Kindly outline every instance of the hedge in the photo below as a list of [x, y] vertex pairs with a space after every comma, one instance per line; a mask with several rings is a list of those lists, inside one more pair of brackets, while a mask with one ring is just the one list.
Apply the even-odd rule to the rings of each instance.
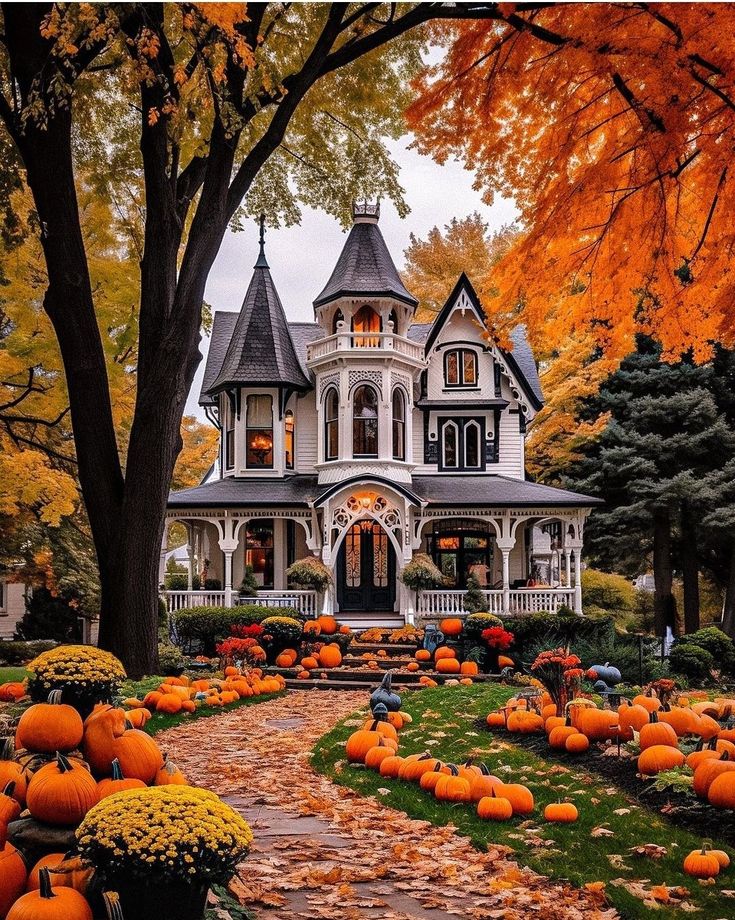
[[194, 607], [176, 612], [173, 616], [174, 630], [179, 639], [201, 641], [208, 653], [212, 653], [217, 638], [228, 636], [231, 626], [258, 624], [264, 619], [275, 615], [298, 618], [298, 612], [290, 608], [277, 608], [254, 604], [231, 607]]
[[548, 648], [568, 644], [572, 646], [578, 641], [597, 642], [604, 644], [614, 641], [614, 621], [612, 617], [591, 618], [576, 615], [568, 616], [546, 612], [501, 617], [504, 628], [514, 634], [514, 641], [510, 654], [523, 658], [527, 651], [543, 643]]
[[0, 641], [0, 662], [9, 665], [18, 665], [26, 663], [44, 652], [56, 647], [60, 643], [51, 640], [7, 641]]

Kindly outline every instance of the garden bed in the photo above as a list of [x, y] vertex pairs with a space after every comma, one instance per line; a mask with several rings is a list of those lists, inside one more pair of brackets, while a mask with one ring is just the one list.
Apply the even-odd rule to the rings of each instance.
[[[734, 915], [735, 902], [721, 892], [735, 888], [735, 870], [726, 870], [714, 885], [704, 885], [682, 873], [683, 856], [702, 843], [700, 837], [632, 797], [607, 779], [587, 769], [579, 762], [563, 763], [509, 741], [510, 736], [491, 734], [475, 725], [491, 710], [503, 704], [514, 692], [505, 686], [479, 686], [430, 689], [405, 697], [403, 706], [415, 720], [400, 732], [400, 754], [428, 751], [446, 761], [482, 760], [505, 781], [525, 783], [533, 792], [537, 806], [531, 818], [498, 823], [479, 820], [473, 806], [442, 803], [414, 784], [388, 779], [361, 766], [350, 767], [345, 760], [344, 742], [361, 718], [347, 719], [318, 741], [311, 764], [334, 781], [437, 825], [454, 825], [481, 850], [496, 842], [513, 847], [519, 861], [546, 875], [605, 892], [610, 903], [626, 918], [660, 917], [660, 909], [691, 911], [708, 920]], [[560, 799], [574, 801], [580, 811], [579, 821], [568, 825], [547, 824], [541, 816], [545, 805]], [[648, 846], [659, 858], [634, 853], [635, 848]], [[722, 822], [708, 828], [708, 837]]]

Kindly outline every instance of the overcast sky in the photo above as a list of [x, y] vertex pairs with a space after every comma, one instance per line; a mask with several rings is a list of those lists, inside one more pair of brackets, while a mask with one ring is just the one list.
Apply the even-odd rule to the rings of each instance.
[[[400, 219], [390, 203], [381, 202], [380, 226], [388, 247], [399, 270], [404, 266], [403, 254], [412, 233], [424, 239], [433, 226], [444, 227], [453, 217], [462, 218], [478, 210], [493, 230], [514, 220], [515, 210], [511, 200], [497, 200], [492, 207], [487, 207], [472, 186], [473, 176], [457, 163], [449, 162], [443, 166], [409, 148], [409, 136], [390, 145], [395, 159], [401, 168], [400, 177], [411, 211], [405, 219]], [[304, 208], [301, 224], [287, 229], [269, 230], [266, 236], [266, 250], [271, 272], [289, 320], [314, 321], [312, 302], [327, 281], [344, 243], [345, 235], [338, 223], [325, 213]], [[239, 311], [257, 256], [257, 227], [254, 223], [243, 232], [227, 233], [208, 280], [205, 298], [214, 310]], [[185, 411], [204, 419], [197, 403], [205, 361], [201, 361]], [[204, 338], [200, 347], [205, 358], [210, 340]]]

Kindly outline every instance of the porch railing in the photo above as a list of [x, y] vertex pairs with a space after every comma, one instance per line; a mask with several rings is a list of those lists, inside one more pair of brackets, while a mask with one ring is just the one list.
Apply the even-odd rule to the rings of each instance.
[[[545, 588], [535, 589], [531, 588], [513, 589], [509, 590], [509, 613], [530, 613], [542, 611], [556, 612], [561, 605], [574, 606], [574, 588], [563, 588]], [[421, 592], [418, 602], [418, 615], [426, 617], [464, 616], [463, 600], [465, 592], [460, 590], [435, 590]], [[502, 589], [483, 590], [487, 603], [487, 612], [495, 614], [504, 613], [504, 602]]]
[[315, 341], [307, 346], [307, 361], [317, 360], [343, 350], [378, 349], [395, 351], [403, 356], [419, 361], [424, 359], [424, 345], [394, 333], [380, 332], [355, 332], [347, 331], [334, 334]]
[[[247, 600], [251, 603], [274, 608], [294, 608], [312, 618], [317, 614], [317, 595], [315, 591], [305, 590], [260, 590], [256, 597]], [[182, 591], [164, 591], [167, 609], [169, 613], [197, 606], [221, 607], [227, 605], [225, 591], [180, 590]], [[237, 593], [232, 592], [232, 602], [237, 603]]]

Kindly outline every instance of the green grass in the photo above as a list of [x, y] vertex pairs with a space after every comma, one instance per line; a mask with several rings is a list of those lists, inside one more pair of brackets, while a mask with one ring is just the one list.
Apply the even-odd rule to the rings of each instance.
[[10, 682], [23, 681], [28, 676], [28, 672], [21, 666], [15, 667], [5, 666], [0, 668], [0, 684]]
[[[507, 687], [474, 685], [470, 687], [436, 688], [404, 696], [404, 707], [415, 721], [400, 732], [400, 754], [426, 751], [448, 762], [462, 762], [470, 757], [485, 761], [492, 772], [508, 782], [521, 782], [531, 788], [537, 805], [530, 821], [517, 818], [501, 823], [480, 821], [472, 805], [439, 803], [416, 784], [386, 778], [364, 768], [347, 765], [344, 755], [344, 741], [355, 728], [355, 716], [343, 721], [318, 741], [311, 764], [335, 782], [377, 799], [414, 817], [440, 825], [453, 824], [481, 850], [496, 842], [513, 848], [517, 859], [540, 873], [581, 886], [590, 882], [605, 881], [609, 900], [625, 918], [659, 918], [663, 912], [649, 908], [623, 885], [614, 886], [612, 880], [650, 880], [650, 885], [682, 886], [690, 891], [685, 901], [698, 908], [697, 917], [711, 920], [735, 915], [735, 903], [718, 893], [720, 888], [735, 889], [735, 867], [722, 872], [714, 886], [704, 886], [683, 873], [681, 866], [687, 852], [702, 844], [699, 838], [673, 824], [658, 812], [644, 809], [583, 768], [583, 758], [571, 770], [544, 760], [473, 723], [512, 695]], [[560, 800], [574, 801], [580, 811], [579, 821], [571, 825], [553, 825], [543, 821], [544, 805]], [[649, 843], [664, 846], [668, 852], [661, 860], [631, 855], [630, 848]], [[597, 827], [607, 829], [612, 835], [592, 834]], [[674, 911], [671, 905], [661, 906], [667, 916]]]

